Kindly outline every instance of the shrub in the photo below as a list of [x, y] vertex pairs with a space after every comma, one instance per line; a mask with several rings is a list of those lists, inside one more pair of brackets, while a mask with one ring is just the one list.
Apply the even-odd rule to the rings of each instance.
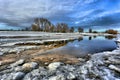
[[97, 31], [93, 31], [93, 33], [99, 33]]
[[116, 30], [111, 29], [104, 31], [109, 34], [117, 34], [119, 32]]

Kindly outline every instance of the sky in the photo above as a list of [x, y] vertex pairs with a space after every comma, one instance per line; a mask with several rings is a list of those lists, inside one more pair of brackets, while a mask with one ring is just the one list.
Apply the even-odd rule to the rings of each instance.
[[34, 18], [41, 17], [47, 18], [49, 20], [53, 23], [55, 24], [59, 22], [63, 22], [68, 24], [70, 26], [80, 26], [86, 29], [92, 28], [96, 30], [113, 29], [120, 30], [120, 0], [0, 0], [0, 29], [21, 29], [26, 27], [30, 27], [30, 26], [33, 22]]

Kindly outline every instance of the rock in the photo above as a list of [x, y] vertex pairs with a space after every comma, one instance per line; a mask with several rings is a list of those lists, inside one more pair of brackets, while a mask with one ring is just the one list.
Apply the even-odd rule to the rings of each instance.
[[78, 58], [79, 61], [84, 62], [85, 62], [85, 59], [81, 58]]
[[[0, 79], [1, 80], [7, 80], [8, 75], [6, 74], [5, 74], [1, 76]], [[10, 77], [9, 79], [11, 79]]]
[[30, 72], [33, 76], [37, 76], [35, 75], [39, 76], [40, 72], [39, 74], [39, 69], [34, 69], [34, 70]]
[[51, 61], [55, 59], [54, 58], [50, 58]]
[[22, 72], [18, 72], [13, 75], [13, 80], [21, 80], [25, 75], [26, 74]]
[[0, 52], [0, 56], [4, 54], [3, 52]]
[[46, 62], [43, 64], [47, 65], [50, 63]]
[[31, 80], [39, 80], [38, 77], [36, 77]]
[[65, 75], [59, 74], [61, 75], [54, 76], [49, 78], [48, 80], [65, 80], [67, 79], [63, 76]]
[[14, 49], [10, 50], [9, 49], [9, 53], [14, 53], [18, 52]]
[[23, 80], [32, 80], [32, 74], [31, 73], [27, 73], [24, 77]]
[[69, 75], [67, 77], [68, 80], [72, 80], [76, 78], [76, 77], [73, 73], [69, 73]]
[[22, 67], [23, 71], [28, 72], [36, 68], [37, 68], [38, 64], [35, 62], [31, 62], [23, 64], [23, 65]]
[[73, 66], [69, 65], [65, 65], [64, 67], [63, 65], [63, 68], [71, 72], [75, 70], [76, 68]]
[[[5, 80], [13, 80], [13, 78], [16, 73], [15, 72], [9, 73], [7, 74], [7, 76]], [[4, 79], [3, 80], [4, 80]]]
[[6, 74], [7, 73], [11, 73], [14, 69], [15, 68], [6, 69], [6, 68], [2, 71], [0, 71], [0, 73]]
[[18, 66], [14, 68], [15, 69], [13, 70], [17, 72], [22, 71], [22, 67], [20, 66]]
[[59, 66], [63, 63], [59, 62], [52, 62], [54, 63], [50, 63], [48, 66], [49, 70], [55, 70], [59, 67], [61, 67]]
[[15, 67], [24, 63], [25, 60], [23, 59], [19, 59], [21, 60], [14, 62], [16, 63], [11, 64], [10, 67]]

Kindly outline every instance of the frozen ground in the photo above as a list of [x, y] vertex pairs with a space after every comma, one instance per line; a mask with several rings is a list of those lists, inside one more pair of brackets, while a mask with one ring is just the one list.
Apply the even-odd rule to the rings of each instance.
[[[38, 46], [35, 45], [37, 44], [43, 44], [45, 42], [58, 41], [62, 41], [73, 40], [78, 38], [82, 36], [78, 33], [53, 33], [39, 32], [19, 31], [0, 31], [0, 55], [4, 54], [2, 53], [13, 52], [27, 49], [31, 48], [29, 49], [33, 48], [37, 48]], [[31, 46], [29, 45], [20, 46], [15, 44], [35, 44]]]

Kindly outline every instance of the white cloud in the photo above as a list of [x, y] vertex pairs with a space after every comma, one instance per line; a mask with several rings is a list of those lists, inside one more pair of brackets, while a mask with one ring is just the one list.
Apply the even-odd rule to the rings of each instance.
[[[31, 25], [33, 19], [37, 17], [45, 17], [55, 22], [62, 22], [62, 21], [70, 24], [71, 25], [80, 25], [82, 24], [83, 26], [87, 24], [87, 25], [97, 19], [108, 15], [113, 14], [120, 13], [119, 8], [120, 10], [120, 6], [117, 10], [114, 4], [114, 8], [110, 8], [106, 5], [110, 3], [110, 5], [114, 3], [108, 0], [104, 0], [108, 3], [106, 3], [102, 0], [0, 0], [0, 22], [7, 23], [9, 25], [13, 25], [18, 26], [16, 25], [22, 26], [26, 26]], [[118, 7], [118, 5], [116, 6]]]
[[25, 22], [23, 21], [31, 18], [40, 17], [49, 17], [47, 18], [57, 15], [66, 15], [64, 14], [68, 13], [73, 10], [73, 8], [75, 4], [74, 2], [78, 1], [77, 0], [71, 1], [73, 0], [67, 0], [69, 1], [63, 0], [64, 1], [54, 0], [55, 1], [51, 0], [0, 0], [0, 16], [2, 19], [9, 20], [9, 22], [13, 23], [16, 22]]

